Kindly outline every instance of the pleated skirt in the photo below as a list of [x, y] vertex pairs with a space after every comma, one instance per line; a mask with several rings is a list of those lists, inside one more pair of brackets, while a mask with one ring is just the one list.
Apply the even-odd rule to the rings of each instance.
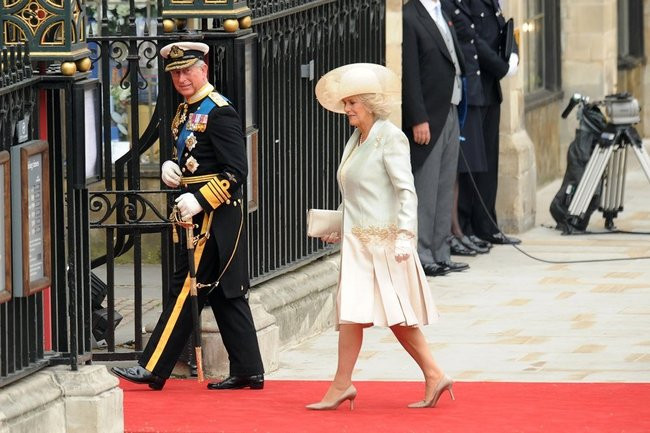
[[419, 261], [414, 241], [412, 242], [411, 255], [407, 260], [398, 263], [394, 257], [394, 246], [392, 242], [372, 244], [363, 244], [353, 233], [345, 233], [342, 240], [340, 273], [337, 298], [337, 325], [353, 323], [369, 326], [383, 326], [387, 327], [395, 325], [411, 326], [426, 325], [437, 321], [438, 315], [425, 274]]

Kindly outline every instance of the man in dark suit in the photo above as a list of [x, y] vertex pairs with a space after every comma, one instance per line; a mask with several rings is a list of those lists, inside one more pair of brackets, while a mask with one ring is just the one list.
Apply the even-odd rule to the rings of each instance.
[[403, 7], [403, 90], [402, 113], [403, 129], [410, 141], [412, 166], [418, 200], [418, 254], [426, 274], [432, 276], [443, 275], [451, 271], [458, 271], [469, 268], [467, 264], [452, 262], [447, 238], [450, 232], [454, 182], [455, 182], [459, 143], [459, 130], [457, 106], [461, 100], [462, 92], [461, 76], [464, 70], [464, 60], [453, 29], [443, 14], [439, 0], [412, 0]]
[[[171, 126], [175, 144], [173, 158], [162, 165], [162, 180], [169, 188], [180, 188], [176, 203], [181, 219], [194, 222], [193, 237], [199, 312], [207, 302], [212, 307], [230, 362], [230, 376], [222, 382], [208, 384], [209, 389], [263, 388], [264, 382], [262, 362], [252, 315], [247, 298], [249, 286], [244, 218], [245, 212], [241, 188], [247, 177], [247, 159], [241, 122], [237, 113], [226, 98], [219, 94], [207, 80], [208, 66], [202, 61], [209, 48], [205, 43], [179, 42], [162, 47], [160, 54], [166, 61], [165, 70], [171, 72], [174, 87], [186, 99], [179, 106]], [[162, 313], [136, 367], [111, 369], [119, 376], [135, 383], [148, 384], [151, 389], [162, 389], [187, 341], [192, 329], [192, 319], [189, 297], [190, 281], [187, 253], [185, 249], [186, 239], [177, 244], [186, 252], [180, 255], [171, 283], [170, 301]]]
[[[502, 99], [500, 80], [508, 75], [514, 75], [517, 69], [518, 59], [516, 46], [506, 60], [500, 50], [504, 36], [503, 32], [506, 23], [497, 0], [458, 0], [456, 9], [463, 14], [471, 14], [472, 25], [466, 32], [476, 48], [480, 69], [476, 72], [481, 78], [482, 95], [478, 94], [470, 104], [480, 106], [480, 119], [483, 131], [483, 139], [487, 161], [487, 170], [474, 175], [479, 194], [485, 204], [486, 210], [476, 195], [470, 198], [464, 197], [463, 204], [459, 203], [459, 213], [464, 215], [465, 220], [469, 219], [468, 229], [482, 240], [497, 244], [516, 244], [521, 242], [517, 238], [505, 236], [498, 228], [495, 208], [498, 184], [500, 106]], [[465, 7], [459, 7], [462, 2]]]

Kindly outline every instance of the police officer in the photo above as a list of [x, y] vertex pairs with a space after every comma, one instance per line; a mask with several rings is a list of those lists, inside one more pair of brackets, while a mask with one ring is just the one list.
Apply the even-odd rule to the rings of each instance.
[[[503, 235], [497, 226], [496, 199], [498, 183], [500, 105], [503, 99], [499, 80], [516, 73], [518, 65], [517, 46], [506, 59], [500, 51], [504, 39], [505, 21], [498, 0], [454, 0], [454, 14], [460, 16], [467, 23], [467, 27], [457, 32], [464, 34], [476, 51], [470, 59], [478, 61], [478, 69], [474, 71], [474, 78], [480, 77], [480, 87], [475, 79], [476, 87], [474, 92], [470, 86], [468, 101], [469, 105], [477, 107], [480, 111], [479, 120], [468, 111], [468, 131], [477, 129], [476, 122], [480, 121], [487, 165], [484, 169], [473, 174], [481, 199], [485, 204], [486, 210], [477, 195], [473, 193], [468, 198], [468, 194], [459, 195], [459, 217], [464, 230], [470, 234], [469, 238], [479, 246], [487, 246], [482, 241], [497, 244], [520, 243], [519, 239]], [[461, 191], [475, 191], [468, 176], [460, 176], [459, 187]], [[467, 84], [472, 85], [471, 78]], [[455, 13], [456, 8], [460, 13]]]
[[[208, 67], [203, 60], [209, 49], [205, 43], [181, 42], [167, 45], [159, 51], [165, 62], [165, 70], [170, 72], [174, 86], [185, 99], [178, 107], [171, 126], [175, 145], [173, 159], [163, 162], [161, 179], [168, 187], [181, 189], [176, 204], [182, 219], [194, 221], [194, 232], [196, 277], [198, 292], [199, 312], [207, 301], [211, 306], [230, 360], [230, 376], [222, 382], [208, 384], [208, 389], [234, 389], [241, 388], [262, 389], [264, 384], [263, 367], [253, 320], [247, 297], [249, 286], [244, 218], [245, 212], [241, 187], [247, 177], [247, 158], [241, 124], [238, 114], [226, 98], [219, 94], [207, 80]], [[164, 310], [135, 368], [112, 368], [115, 374], [132, 382], [147, 384], [153, 389], [162, 389], [186, 343], [193, 327], [189, 297], [190, 290], [187, 254], [185, 250], [172, 277], [170, 301]], [[184, 249], [186, 244], [183, 239], [178, 245]]]

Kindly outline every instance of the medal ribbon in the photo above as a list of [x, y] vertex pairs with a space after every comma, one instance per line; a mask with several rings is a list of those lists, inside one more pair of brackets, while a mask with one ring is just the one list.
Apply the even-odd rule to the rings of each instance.
[[190, 134], [193, 132], [186, 127], [190, 124], [190, 119], [194, 118], [198, 114], [203, 114], [208, 115], [210, 112], [216, 105], [212, 99], [207, 96], [201, 103], [195, 112], [191, 114], [188, 114], [188, 118], [184, 124], [182, 129], [179, 134], [176, 144], [178, 161], [181, 161], [182, 153], [185, 147], [185, 143]]

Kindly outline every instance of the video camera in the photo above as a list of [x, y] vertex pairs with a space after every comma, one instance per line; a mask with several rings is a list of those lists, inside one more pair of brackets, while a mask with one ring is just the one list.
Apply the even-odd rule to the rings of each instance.
[[[561, 116], [566, 119], [575, 106], [579, 105], [578, 116], [579, 126], [576, 130], [576, 137], [569, 146], [567, 157], [567, 169], [560, 189], [551, 203], [550, 211], [560, 228], [566, 233], [586, 230], [591, 213], [597, 208], [602, 211], [607, 229], [614, 229], [613, 220], [623, 208], [624, 189], [627, 164], [627, 153], [630, 148], [635, 154], [648, 179], [650, 180], [650, 160], [641, 138], [633, 125], [641, 121], [639, 102], [628, 93], [618, 93], [605, 96], [603, 100], [590, 102], [589, 98], [576, 93], [571, 98]], [[604, 105], [606, 115], [600, 110]]]
[[605, 106], [608, 123], [612, 125], [632, 125], [640, 122], [640, 108], [638, 100], [631, 96], [628, 92], [606, 95], [603, 100], [589, 103], [589, 97], [576, 93], [571, 98], [564, 111], [562, 112], [561, 117], [566, 119], [575, 106], [579, 104], [585, 106], [589, 105], [594, 106]]

